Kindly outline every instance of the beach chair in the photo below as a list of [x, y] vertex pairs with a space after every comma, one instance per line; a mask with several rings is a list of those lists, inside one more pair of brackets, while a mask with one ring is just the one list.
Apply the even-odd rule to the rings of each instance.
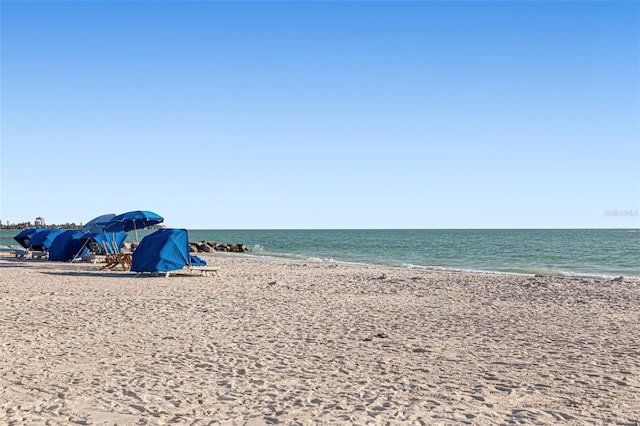
[[170, 275], [194, 275], [194, 274], [205, 277], [212, 276], [210, 275], [219, 276], [220, 274], [219, 269], [214, 267], [206, 266], [205, 265], [199, 266], [190, 265], [186, 264], [182, 269], [178, 269], [161, 272], [152, 272], [151, 275], [154, 276], [160, 276], [162, 275], [166, 278], [170, 277]]
[[[85, 246], [87, 250], [86, 254], [82, 255], [82, 261], [85, 262], [97, 263], [99, 258], [106, 257], [106, 253], [103, 247], [99, 243], [92, 239], [86, 239], [85, 242]], [[81, 253], [79, 251], [78, 255]]]
[[124, 271], [130, 270], [132, 262], [132, 258], [131, 253], [121, 251], [114, 241], [106, 242], [107, 241], [102, 241], [103, 248], [106, 254], [106, 264], [100, 268], [100, 270], [109, 269], [113, 269], [120, 265]]
[[172, 274], [185, 273], [191, 274], [195, 272], [202, 276], [210, 276], [210, 274], [217, 276], [219, 276], [219, 269], [214, 267], [207, 266], [207, 262], [199, 257], [190, 254], [188, 263], [181, 269], [177, 270], [173, 270], [164, 272], [165, 277], [169, 277], [171, 273]]
[[28, 250], [20, 248], [8, 247], [0, 247], [0, 252], [6, 252], [12, 254], [14, 254], [16, 258], [25, 258], [28, 253], [29, 253]]
[[28, 250], [24, 249], [20, 249], [18, 248], [14, 250], [15, 257], [18, 258], [26, 258], [27, 254], [28, 254]]
[[40, 251], [32, 251], [30, 252], [32, 260], [37, 258], [39, 260], [45, 259], [45, 261], [48, 257], [48, 252], [44, 250]]

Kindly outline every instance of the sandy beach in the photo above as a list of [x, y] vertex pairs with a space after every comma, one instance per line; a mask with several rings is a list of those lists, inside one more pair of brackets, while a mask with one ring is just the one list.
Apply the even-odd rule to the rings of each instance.
[[460, 424], [637, 425], [640, 421], [640, 282], [546, 277], [431, 272], [319, 263], [266, 262], [245, 257], [203, 255], [222, 272], [219, 276], [139, 277], [124, 271], [99, 271], [98, 264], [53, 262], [0, 257], [0, 425], [108, 425], [213, 424], [246, 425], [281, 424]]

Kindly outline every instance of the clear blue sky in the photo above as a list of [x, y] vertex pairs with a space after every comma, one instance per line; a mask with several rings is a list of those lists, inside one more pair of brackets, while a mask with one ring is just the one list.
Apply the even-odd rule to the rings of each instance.
[[640, 227], [640, 3], [633, 1], [509, 1], [491, 2], [381, 1], [325, 2], [1, 1], [1, 147], [0, 220], [22, 222], [42, 216], [50, 223], [85, 222], [101, 214], [150, 209], [164, 216], [169, 227], [221, 229], [285, 228], [523, 228]]

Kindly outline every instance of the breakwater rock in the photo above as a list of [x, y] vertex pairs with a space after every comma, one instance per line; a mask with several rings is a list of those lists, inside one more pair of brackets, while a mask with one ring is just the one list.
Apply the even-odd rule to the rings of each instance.
[[216, 251], [225, 252], [245, 252], [249, 251], [245, 244], [227, 244], [214, 241], [200, 241], [196, 242], [189, 242], [190, 252], [195, 253], [202, 252], [206, 252], [208, 253]]
[[[249, 250], [245, 244], [229, 244], [213, 241], [198, 241], [196, 242], [189, 242], [189, 251], [192, 253], [205, 252], [210, 253], [215, 251], [226, 252], [248, 252]], [[122, 248], [124, 251], [133, 252], [139, 244], [127, 242], [123, 244]]]

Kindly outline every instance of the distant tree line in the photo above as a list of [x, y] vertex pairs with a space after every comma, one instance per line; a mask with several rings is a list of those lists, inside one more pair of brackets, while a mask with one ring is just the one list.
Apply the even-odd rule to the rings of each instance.
[[[78, 225], [74, 223], [67, 223], [63, 224], [54, 224], [42, 225], [36, 226], [39, 228], [51, 229], [78, 230], [82, 229], [83, 225], [82, 224]], [[0, 224], [0, 230], [21, 230], [36, 227], [32, 222], [21, 222], [23, 223], [11, 224]], [[160, 224], [149, 227], [146, 227], [146, 229], [160, 229], [165, 227], [164, 225]]]
[[[0, 229], [7, 230], [20, 230], [29, 228], [33, 228], [36, 226], [31, 222], [21, 222], [23, 223], [11, 224], [0, 224]], [[42, 226], [38, 226], [39, 228], [56, 229], [71, 229], [69, 230], [81, 229], [83, 225], [77, 225], [74, 223], [67, 223], [63, 224], [50, 224]]]

